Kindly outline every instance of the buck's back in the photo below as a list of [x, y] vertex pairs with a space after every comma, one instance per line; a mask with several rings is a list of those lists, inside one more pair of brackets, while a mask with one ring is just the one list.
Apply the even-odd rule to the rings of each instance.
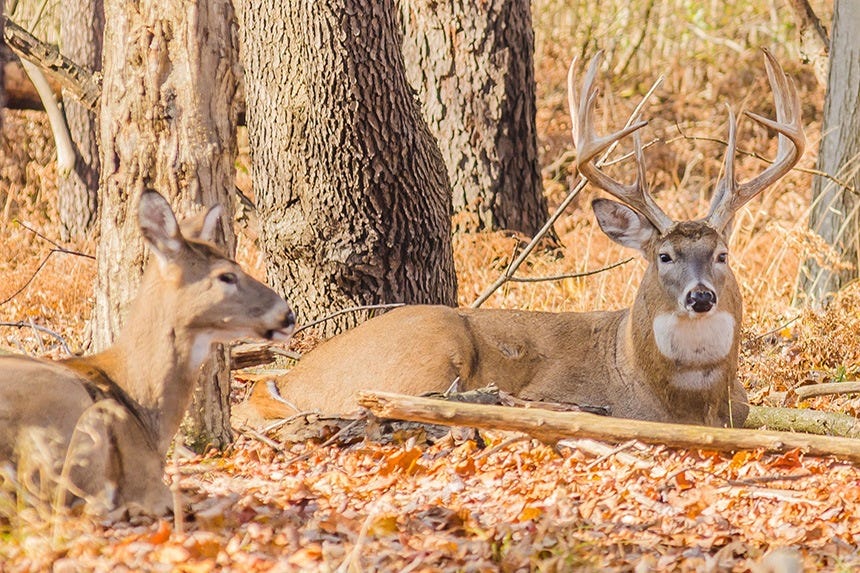
[[281, 395], [302, 410], [318, 409], [327, 412], [349, 412], [356, 408], [355, 395], [358, 390], [378, 390], [414, 395], [445, 390], [458, 378], [464, 390], [495, 383], [501, 390], [528, 398], [575, 402], [583, 396], [594, 397], [594, 390], [586, 391], [584, 385], [591, 380], [608, 374], [614, 352], [616, 331], [628, 311], [577, 313], [559, 313], [482, 309], [458, 309], [442, 306], [414, 305], [396, 309], [329, 340], [304, 356], [290, 372], [276, 381]]

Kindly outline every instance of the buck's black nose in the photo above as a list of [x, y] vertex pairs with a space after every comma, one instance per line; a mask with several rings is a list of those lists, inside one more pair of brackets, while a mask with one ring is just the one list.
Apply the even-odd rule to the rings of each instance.
[[710, 311], [716, 303], [716, 294], [711, 290], [702, 286], [700, 287], [696, 287], [687, 294], [686, 301], [687, 308], [692, 310], [698, 313], [702, 313]]

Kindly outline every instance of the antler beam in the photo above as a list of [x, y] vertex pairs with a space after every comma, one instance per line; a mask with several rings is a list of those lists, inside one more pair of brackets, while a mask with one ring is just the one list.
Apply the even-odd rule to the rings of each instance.
[[[568, 96], [572, 125], [572, 135], [577, 152], [577, 166], [581, 174], [595, 186], [607, 192], [644, 215], [662, 234], [672, 226], [673, 221], [654, 201], [647, 189], [644, 155], [638, 130], [648, 123], [644, 121], [635, 121], [630, 125], [614, 133], [601, 137], [597, 136], [594, 130], [592, 115], [598, 93], [595, 82], [598, 67], [603, 55], [601, 50], [595, 55], [590, 64], [579, 97], [579, 102], [576, 97], [576, 59], [571, 64], [568, 75]], [[637, 166], [637, 178], [632, 184], [626, 185], [614, 179], [600, 169], [594, 162], [599, 155], [613, 144], [632, 133], [634, 138], [634, 154]]]
[[726, 154], [724, 175], [717, 185], [707, 222], [716, 229], [722, 231], [728, 226], [737, 210], [766, 188], [774, 183], [790, 171], [800, 158], [804, 150], [806, 142], [801, 121], [801, 104], [794, 81], [787, 76], [778, 62], [768, 50], [763, 49], [767, 74], [774, 97], [777, 119], [775, 121], [748, 111], [744, 113], [762, 126], [768, 127], [779, 133], [777, 155], [772, 164], [755, 178], [743, 183], [737, 181], [734, 167], [736, 151], [737, 129], [737, 119], [729, 108], [729, 134]]

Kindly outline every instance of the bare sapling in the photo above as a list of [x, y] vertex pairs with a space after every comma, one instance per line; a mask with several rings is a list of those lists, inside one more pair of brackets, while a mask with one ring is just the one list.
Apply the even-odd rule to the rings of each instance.
[[[361, 389], [417, 395], [446, 389], [455, 381], [466, 390], [494, 384], [504, 391], [525, 399], [568, 403], [605, 410], [612, 416], [645, 420], [741, 427], [749, 411], [747, 396], [736, 375], [742, 308], [741, 292], [729, 265], [728, 244], [736, 211], [787, 173], [801, 156], [805, 145], [798, 92], [772, 55], [765, 51], [765, 65], [775, 102], [776, 120], [746, 112], [746, 116], [778, 133], [778, 151], [773, 163], [749, 181], [738, 182], [734, 169], [738, 123], [730, 109], [724, 175], [717, 183], [708, 215], [698, 220], [673, 221], [656, 203], [647, 189], [647, 172], [639, 131], [647, 123], [641, 120], [613, 134], [597, 135], [592, 120], [598, 93], [595, 82], [601, 56], [593, 58], [580, 91], [576, 92], [575, 64], [569, 75], [569, 99], [579, 172], [592, 184], [620, 201], [598, 198], [591, 203], [599, 226], [613, 241], [638, 251], [649, 263], [631, 307], [622, 310], [567, 313], [415, 306], [401, 307], [321, 344], [301, 359], [295, 368], [269, 385], [257, 385], [249, 399], [249, 410], [264, 417], [287, 417], [298, 409], [345, 413], [355, 408], [355, 393]], [[624, 185], [596, 166], [595, 159], [616, 142], [632, 134], [636, 167], [634, 182]]]
[[[98, 500], [103, 507], [135, 507], [159, 515], [172, 508], [172, 496], [164, 481], [164, 458], [190, 401], [200, 366], [208, 358], [212, 344], [248, 336], [287, 341], [294, 328], [295, 316], [282, 297], [246, 273], [212, 242], [220, 217], [220, 207], [211, 208], [192, 230], [185, 226], [181, 230], [167, 201], [155, 191], [144, 191], [138, 205], [138, 222], [152, 257], [116, 342], [102, 353], [52, 362], [23, 356], [0, 356], [0, 465], [25, 465], [24, 453], [32, 449], [33, 435], [39, 435], [58, 446], [53, 468], [33, 468], [41, 491], [50, 491], [61, 504]], [[34, 480], [33, 475], [24, 475], [20, 481]]]

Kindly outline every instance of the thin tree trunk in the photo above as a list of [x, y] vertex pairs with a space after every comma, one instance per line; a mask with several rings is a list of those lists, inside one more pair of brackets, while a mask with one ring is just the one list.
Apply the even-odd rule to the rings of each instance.
[[[139, 281], [144, 255], [134, 213], [137, 197], [144, 188], [154, 188], [169, 197], [179, 212], [190, 213], [203, 205], [221, 204], [225, 209], [221, 233], [222, 245], [229, 254], [236, 248], [232, 229], [230, 192], [234, 186], [236, 146], [235, 132], [236, 112], [233, 102], [237, 87], [237, 43], [232, 5], [228, 0], [203, 0], [184, 2], [177, 0], [148, 0], [134, 3], [109, 0], [105, 2], [104, 83], [101, 105], [102, 176], [99, 220], [101, 236], [97, 252], [99, 266], [92, 328], [96, 350], [106, 347], [114, 338]], [[229, 374], [223, 349], [205, 366], [186, 427], [186, 440], [199, 449], [206, 445], [221, 446], [231, 441], [228, 410]]]
[[[336, 310], [359, 305], [392, 302], [456, 304], [456, 282], [450, 238], [450, 193], [444, 164], [407, 83], [392, 0], [326, 0], [314, 3], [265, 1], [245, 3], [243, 33], [244, 78], [253, 175], [269, 281], [292, 302], [304, 323]], [[320, 326], [330, 335], [360, 321], [367, 315], [349, 313]]]
[[[74, 98], [65, 93], [63, 99], [66, 118], [76, 155], [75, 170], [65, 175], [61, 175], [59, 185], [59, 203], [60, 233], [63, 240], [84, 238], [95, 225], [98, 203], [99, 168], [98, 145], [98, 117]], [[101, 69], [104, 16], [103, 0], [64, 0], [61, 7], [60, 28], [63, 54], [77, 63], [95, 72]]]
[[842, 269], [819, 265], [816, 260], [808, 260], [801, 272], [801, 288], [815, 305], [824, 303], [832, 293], [859, 276], [860, 260], [860, 203], [856, 192], [860, 191], [860, 41], [857, 34], [860, 29], [860, 4], [854, 0], [837, 0], [835, 4], [830, 53], [830, 65], [824, 111], [824, 116], [817, 168], [822, 171], [850, 184], [854, 189], [853, 193], [825, 178], [815, 176], [813, 186], [813, 203], [810, 218], [810, 229], [819, 234], [851, 268]]
[[525, 0], [495, 0], [476, 2], [468, 0], [416, 1], [401, 0], [399, 9], [405, 33], [403, 51], [409, 81], [418, 93], [425, 120], [439, 144], [451, 182], [455, 225], [458, 230], [511, 229], [533, 236], [547, 219], [547, 203], [543, 194], [537, 147], [534, 66], [534, 39], [529, 2]]

